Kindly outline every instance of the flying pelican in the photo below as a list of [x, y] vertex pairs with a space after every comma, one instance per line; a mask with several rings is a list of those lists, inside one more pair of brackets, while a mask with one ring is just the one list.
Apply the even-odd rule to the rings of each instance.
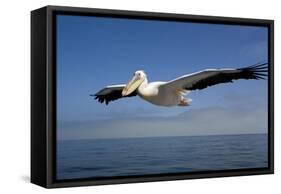
[[190, 74], [184, 75], [170, 81], [164, 82], [165, 81], [148, 82], [147, 76], [143, 70], [139, 70], [135, 72], [132, 79], [126, 84], [114, 85], [110, 85], [104, 88], [95, 94], [89, 96], [93, 96], [101, 103], [105, 102], [106, 106], [110, 102], [121, 98], [128, 97], [138, 96], [147, 101], [155, 105], [168, 107], [173, 106], [186, 106], [190, 105], [191, 99], [184, 97], [188, 92], [194, 90], [201, 90], [214, 85], [222, 83], [232, 82], [233, 80], [244, 79], [264, 79], [267, 77], [268, 69], [267, 63], [263, 63], [261, 64], [257, 64], [243, 68], [233, 69], [208, 69]]

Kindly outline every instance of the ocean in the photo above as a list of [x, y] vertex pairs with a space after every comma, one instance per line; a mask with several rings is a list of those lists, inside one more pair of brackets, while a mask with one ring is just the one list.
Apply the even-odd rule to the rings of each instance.
[[253, 168], [260, 168], [268, 166], [268, 147], [267, 134], [248, 134], [246, 135], [222, 135], [200, 136], [166, 137], [133, 138], [111, 139], [73, 140], [57, 140], [57, 147], [56, 176], [57, 180], [67, 179], [88, 178], [137, 175], [172, 173], [193, 172], [215, 170], [223, 170]]

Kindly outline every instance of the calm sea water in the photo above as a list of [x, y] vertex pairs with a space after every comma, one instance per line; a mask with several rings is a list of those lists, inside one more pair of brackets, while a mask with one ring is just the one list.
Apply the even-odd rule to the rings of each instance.
[[58, 141], [57, 146], [57, 179], [64, 179], [119, 176], [169, 173], [180, 172], [188, 172], [212, 170], [220, 170], [267, 167], [267, 134], [252, 134], [250, 135], [223, 135], [183, 137], [164, 137], [142, 138], [111, 139], [95, 140], [70, 140]]

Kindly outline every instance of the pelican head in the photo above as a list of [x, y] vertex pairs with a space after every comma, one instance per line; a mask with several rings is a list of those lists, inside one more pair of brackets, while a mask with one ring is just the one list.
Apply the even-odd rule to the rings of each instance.
[[126, 96], [130, 94], [136, 90], [143, 82], [146, 78], [146, 75], [143, 70], [139, 70], [135, 72], [132, 79], [129, 81], [122, 91], [122, 96]]

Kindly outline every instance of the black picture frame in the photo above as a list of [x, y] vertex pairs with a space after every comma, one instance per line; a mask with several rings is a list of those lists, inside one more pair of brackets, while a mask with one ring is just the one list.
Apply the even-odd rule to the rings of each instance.
[[[234, 176], [248, 175], [269, 174], [274, 173], [274, 74], [274, 20], [268, 20], [222, 17], [161, 13], [130, 11], [84, 8], [53, 6], [47, 6], [31, 12], [31, 182], [38, 185], [48, 188], [94, 185], [129, 183], [141, 182], [160, 181], [189, 179]], [[121, 178], [117, 177], [94, 179], [77, 179], [60, 181], [55, 179], [56, 154], [56, 55], [56, 14], [62, 14], [96, 16], [140, 19], [188, 22], [219, 24], [248, 25], [246, 26], [263, 26], [267, 27], [269, 36], [268, 43], [269, 76], [268, 81], [268, 168], [232, 170], [215, 171], [153, 175], [130, 176]]]

